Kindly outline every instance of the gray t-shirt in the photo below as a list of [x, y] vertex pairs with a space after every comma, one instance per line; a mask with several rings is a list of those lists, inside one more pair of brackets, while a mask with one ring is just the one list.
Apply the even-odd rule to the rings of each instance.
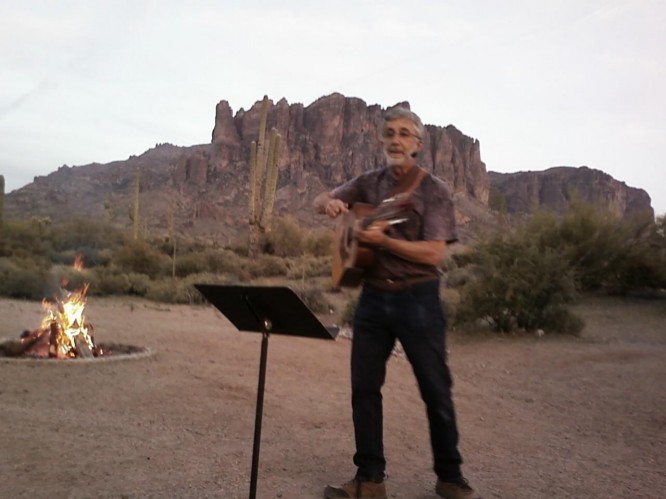
[[[457, 240], [453, 203], [447, 186], [441, 179], [428, 173], [411, 196], [411, 207], [400, 216], [408, 219], [405, 222], [391, 226], [386, 233], [393, 238], [413, 241], [420, 240], [433, 240], [451, 243]], [[331, 195], [351, 205], [357, 202], [377, 205], [390, 196], [398, 181], [391, 173], [390, 168], [386, 167], [364, 173], [333, 190]], [[439, 273], [437, 266], [410, 262], [388, 251], [379, 250], [376, 254], [373, 266], [366, 271], [366, 278], [379, 279], [403, 279], [426, 276], [438, 277]]]

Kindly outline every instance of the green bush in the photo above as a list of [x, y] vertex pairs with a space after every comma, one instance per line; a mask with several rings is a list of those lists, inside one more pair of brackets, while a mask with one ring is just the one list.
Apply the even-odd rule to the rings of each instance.
[[[55, 251], [71, 250], [81, 253], [90, 252], [92, 255], [96, 250], [120, 247], [124, 241], [124, 235], [120, 230], [98, 219], [86, 219], [76, 218], [58, 225], [52, 228], [52, 244]], [[92, 265], [92, 260], [88, 262]]]
[[513, 331], [517, 329], [531, 330], [553, 328], [560, 330], [566, 328], [552, 325], [553, 317], [564, 316], [561, 312], [566, 304], [574, 299], [576, 290], [572, 272], [566, 259], [558, 252], [548, 249], [543, 250], [525, 240], [515, 236], [511, 238], [498, 237], [479, 245], [474, 256], [474, 279], [461, 288], [461, 298], [457, 313], [459, 323], [468, 323], [486, 319], [495, 330], [504, 332]]
[[458, 291], [446, 288], [442, 288], [440, 291], [440, 298], [447, 322], [448, 328], [453, 328], [457, 324], [458, 318], [458, 308], [460, 301], [460, 295]]
[[308, 233], [304, 242], [304, 248], [307, 253], [316, 257], [331, 257], [334, 235], [333, 231], [326, 229], [320, 229]]
[[330, 256], [321, 257], [303, 256], [302, 257], [290, 259], [288, 263], [288, 270], [286, 274], [289, 279], [301, 279], [326, 276], [330, 275], [331, 271], [331, 260]]
[[171, 261], [168, 257], [149, 245], [148, 243], [142, 240], [135, 240], [118, 250], [113, 259], [113, 262], [122, 269], [127, 271], [146, 275], [153, 279], [161, 273], [165, 273], [165, 269], [170, 268]]
[[0, 259], [0, 295], [15, 298], [35, 300], [40, 300], [47, 297], [49, 292], [50, 275], [46, 267], [38, 265], [34, 265], [31, 260], [10, 259], [4, 257]]
[[148, 275], [134, 272], [128, 272], [118, 268], [100, 268], [90, 269], [90, 285], [88, 294], [96, 296], [119, 295], [146, 296], [151, 278]]
[[277, 256], [263, 254], [254, 259], [248, 259], [244, 267], [251, 278], [264, 277], [273, 277], [286, 276], [288, 271], [288, 267], [285, 259]]
[[575, 274], [576, 282], [580, 290], [603, 290], [607, 292], [625, 294], [631, 291], [645, 289], [658, 289], [666, 286], [666, 256], [662, 246], [660, 252], [659, 219], [657, 224], [649, 217], [636, 217], [630, 220], [619, 220], [588, 204], [574, 203], [562, 218], [552, 213], [540, 212], [534, 215], [521, 230], [523, 237], [528, 238], [542, 249], [548, 248], [564, 255]]
[[303, 231], [296, 220], [290, 216], [283, 216], [275, 219], [271, 231], [265, 235], [264, 248], [265, 252], [271, 254], [283, 257], [292, 257], [301, 255], [304, 250], [304, 246], [305, 236]]
[[194, 286], [194, 284], [226, 284], [235, 282], [230, 276], [218, 274], [202, 273], [198, 274], [193, 274], [183, 279], [179, 279], [175, 280], [166, 278], [150, 282], [147, 289], [146, 298], [156, 301], [169, 303], [190, 304], [199, 304], [208, 303]]
[[176, 276], [183, 277], [193, 274], [209, 272], [210, 273], [233, 273], [241, 271], [241, 268], [245, 266], [244, 259], [228, 249], [213, 249], [209, 248], [196, 251], [192, 251], [185, 253], [181, 252], [176, 259]]
[[47, 258], [50, 251], [50, 243], [48, 230], [48, 226], [35, 222], [27, 222], [10, 220], [6, 220], [3, 225], [4, 241], [4, 255], [8, 257], [35, 259], [36, 258]]
[[542, 316], [541, 329], [556, 333], [564, 333], [577, 335], [582, 332], [586, 322], [580, 317], [573, 313], [570, 309], [559, 306], [549, 307], [544, 310]]

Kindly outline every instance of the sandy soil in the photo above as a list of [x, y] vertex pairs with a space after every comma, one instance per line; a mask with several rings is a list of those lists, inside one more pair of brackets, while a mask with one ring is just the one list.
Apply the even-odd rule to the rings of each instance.
[[[238, 331], [211, 307], [157, 305], [146, 302], [90, 298], [86, 310], [99, 342], [117, 342], [150, 348], [151, 356], [101, 361], [45, 361], [0, 359], [0, 498], [248, 498], [261, 334]], [[579, 307], [589, 323], [581, 339], [569, 338], [450, 333], [449, 340], [465, 474], [485, 498], [659, 498], [666, 497], [666, 315], [656, 310], [654, 302], [591, 300]], [[348, 371], [350, 343], [345, 337], [330, 341], [274, 335], [270, 338], [257, 497], [262, 498], [318, 498], [325, 484], [346, 481], [353, 473]], [[403, 357], [391, 359], [385, 395], [385, 420], [390, 498], [435, 499], [424, 409], [409, 365]], [[0, 337], [13, 337], [38, 325], [42, 315], [39, 303], [0, 300]]]

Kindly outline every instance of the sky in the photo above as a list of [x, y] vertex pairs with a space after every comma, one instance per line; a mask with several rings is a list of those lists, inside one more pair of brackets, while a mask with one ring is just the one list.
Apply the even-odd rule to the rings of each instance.
[[452, 125], [481, 143], [481, 156], [488, 170], [501, 172], [538, 171], [555, 166], [585, 166], [601, 170], [630, 186], [647, 190], [657, 215], [666, 214], [666, 89], [666, 3], [661, 0], [421, 0], [255, 1], [101, 0], [0, 0], [0, 172], [5, 178], [7, 193], [65, 165], [72, 166], [123, 160], [164, 142], [182, 146], [209, 143], [213, 131], [216, 103], [226, 99], [234, 111], [248, 109], [263, 97], [307, 105], [335, 91], [385, 108], [406, 100], [425, 123], [442, 126]]

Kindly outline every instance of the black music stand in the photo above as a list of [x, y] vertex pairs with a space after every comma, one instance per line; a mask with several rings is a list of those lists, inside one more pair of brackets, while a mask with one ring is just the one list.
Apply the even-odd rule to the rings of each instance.
[[257, 482], [260, 444], [269, 334], [278, 334], [325, 339], [335, 339], [338, 333], [338, 327], [325, 327], [301, 300], [294, 291], [285, 287], [249, 286], [196, 284], [195, 288], [228, 319], [239, 331], [262, 332], [261, 353], [257, 397], [249, 499], [255, 499]]

